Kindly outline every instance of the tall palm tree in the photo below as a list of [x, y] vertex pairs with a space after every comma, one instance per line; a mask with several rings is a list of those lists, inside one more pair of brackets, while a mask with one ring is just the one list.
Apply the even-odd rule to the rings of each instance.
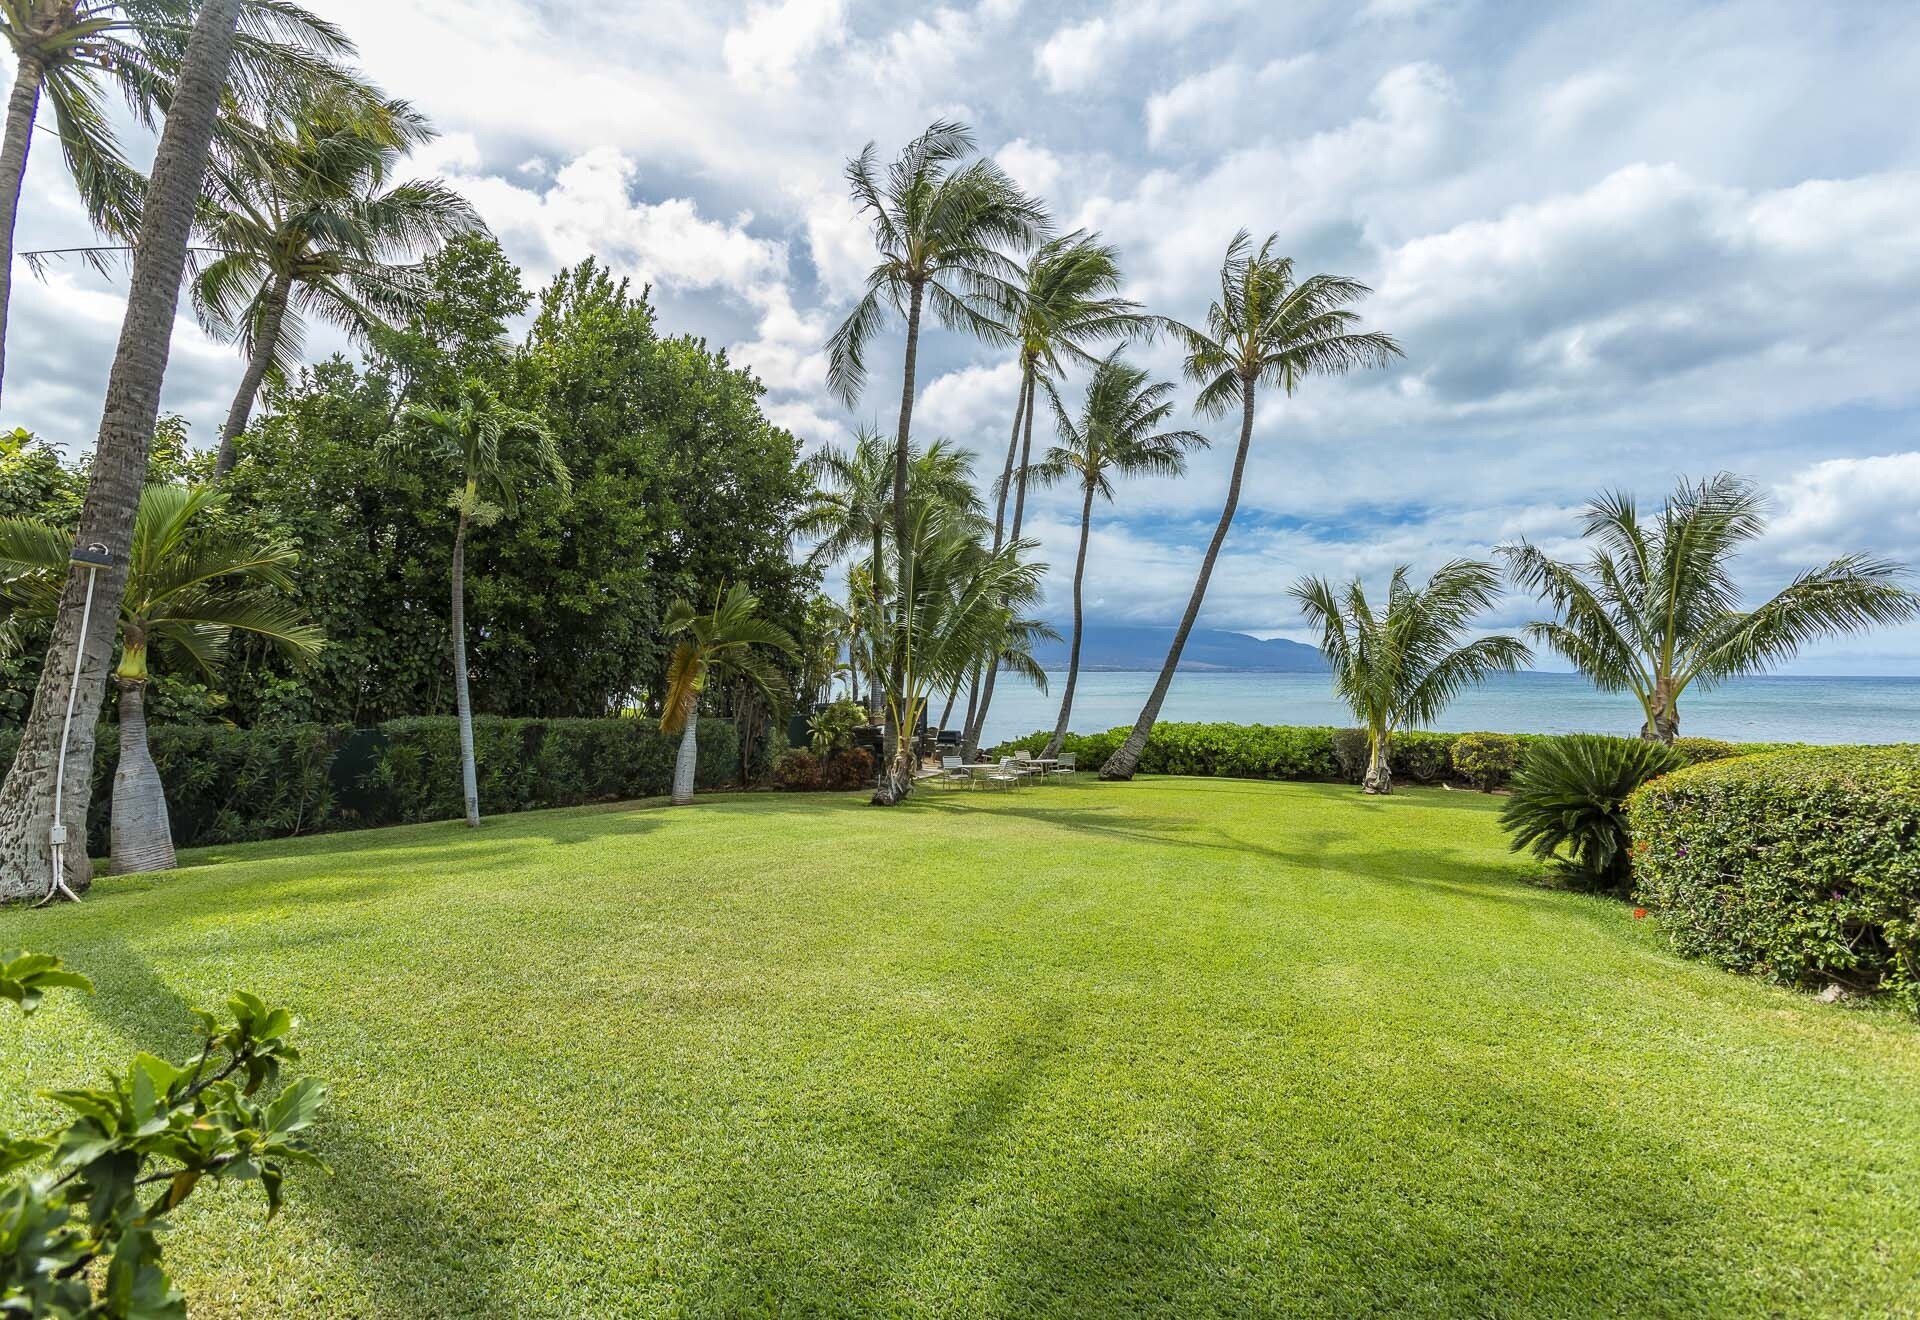
[[1863, 554], [1846, 555], [1805, 573], [1753, 610], [1743, 610], [1732, 570], [1737, 553], [1766, 529], [1764, 502], [1752, 482], [1724, 473], [1697, 483], [1681, 482], [1651, 525], [1643, 522], [1630, 495], [1604, 494], [1587, 505], [1580, 530], [1592, 547], [1584, 563], [1559, 562], [1524, 540], [1498, 549], [1520, 586], [1538, 593], [1557, 617], [1529, 625], [1529, 636], [1569, 660], [1601, 690], [1633, 692], [1643, 711], [1642, 737], [1671, 744], [1679, 729], [1679, 698], [1691, 684], [1706, 688], [1732, 677], [1767, 671], [1818, 638], [1844, 636], [1878, 624], [1900, 623], [1920, 615], [1920, 597], [1900, 585], [1905, 566]]
[[451, 563], [450, 622], [466, 819], [470, 827], [480, 823], [467, 657], [465, 615], [465, 549], [470, 530], [489, 526], [516, 513], [521, 487], [545, 480], [569, 491], [572, 480], [547, 427], [537, 415], [505, 403], [485, 381], [469, 377], [446, 408], [411, 403], [401, 411], [399, 427], [381, 444], [420, 455], [454, 474], [457, 484], [448, 502], [456, 517]]
[[[867, 276], [865, 293], [829, 340], [829, 387], [851, 407], [867, 380], [866, 353], [891, 311], [904, 318], [906, 335], [901, 402], [894, 446], [892, 521], [896, 547], [905, 547], [908, 537], [907, 482], [918, 347], [923, 313], [929, 306], [942, 323], [992, 342], [1006, 342], [1010, 333], [993, 312], [1011, 304], [1019, 269], [1005, 248], [1025, 249], [1042, 236], [1049, 222], [1042, 205], [1024, 195], [992, 160], [977, 156], [972, 131], [956, 123], [936, 120], [882, 172], [872, 142], [847, 165], [846, 177], [860, 212], [869, 219], [880, 259]], [[903, 675], [891, 670], [887, 679], [897, 691]]]
[[[66, 165], [92, 223], [104, 232], [131, 240], [137, 230], [144, 182], [123, 157], [106, 108], [108, 85], [118, 88], [142, 125], [151, 129], [183, 85], [183, 63], [196, 18], [193, 0], [0, 0], [0, 35], [17, 60], [0, 149], [0, 377], [4, 376], [4, 354], [17, 210], [41, 100], [49, 103]], [[352, 54], [352, 45], [336, 25], [284, 0], [242, 0], [228, 76], [236, 104], [261, 105], [290, 81], [319, 81], [344, 78], [330, 60]]]
[[269, 118], [258, 139], [211, 169], [201, 232], [218, 255], [202, 268], [193, 286], [195, 306], [209, 333], [241, 344], [249, 360], [221, 434], [214, 477], [222, 478], [235, 462], [235, 439], [244, 429], [261, 385], [270, 373], [283, 375], [300, 356], [305, 316], [319, 316], [363, 340], [373, 329], [417, 310], [428, 292], [415, 263], [448, 238], [485, 228], [471, 205], [439, 180], [390, 181], [403, 155], [436, 135], [426, 119], [403, 100], [374, 101], [331, 91], [293, 98]]
[[664, 620], [667, 635], [686, 634], [673, 653], [669, 665], [661, 725], [662, 732], [681, 734], [672, 783], [671, 802], [678, 807], [693, 802], [697, 757], [697, 732], [699, 699], [711, 677], [731, 678], [765, 698], [776, 709], [790, 701], [786, 681], [761, 651], [770, 649], [791, 655], [799, 648], [787, 630], [758, 616], [759, 600], [744, 584], [737, 583], [718, 596], [711, 612], [699, 613], [686, 599], [675, 600]]
[[[149, 751], [143, 698], [156, 652], [189, 661], [211, 679], [233, 631], [259, 636], [290, 657], [303, 660], [318, 652], [322, 635], [280, 594], [293, 587], [290, 571], [299, 556], [291, 546], [209, 526], [206, 518], [222, 501], [212, 488], [153, 484], [142, 493], [136, 518], [128, 580], [119, 613], [120, 659], [113, 673], [119, 694], [119, 759], [112, 790], [111, 857], [115, 873], [173, 869], [175, 860], [163, 783]], [[21, 614], [50, 616], [56, 612], [73, 545], [72, 534], [34, 519], [0, 519], [0, 567], [9, 574], [3, 593]]]
[[1049, 385], [1049, 392], [1060, 440], [1031, 471], [1031, 479], [1044, 487], [1071, 479], [1080, 486], [1082, 505], [1073, 582], [1073, 627], [1068, 671], [1056, 727], [1043, 755], [1056, 757], [1067, 732], [1079, 668], [1083, 617], [1083, 582], [1094, 500], [1113, 501], [1115, 477], [1183, 475], [1187, 449], [1207, 446], [1207, 438], [1192, 429], [1161, 429], [1173, 411], [1171, 383], [1150, 383], [1147, 371], [1121, 362], [1117, 348], [1095, 367], [1077, 417], [1069, 415]]
[[[105, 666], [75, 665], [76, 655], [103, 656], [109, 647], [127, 575], [127, 557], [154, 429], [194, 215], [232, 56], [242, 0], [202, 0], [160, 138], [136, 240], [125, 316], [109, 379], [76, 543], [111, 561], [97, 576], [76, 566], [67, 576], [49, 647], [14, 761], [0, 790], [0, 900], [53, 893], [59, 880], [77, 892], [91, 881], [85, 846], [66, 846], [64, 838], [84, 839], [95, 724], [104, 694]], [[54, 798], [60, 779], [70, 779], [79, 790], [62, 798], [62, 819], [55, 820]], [[62, 727], [73, 725], [62, 778], [56, 778]]]
[[1371, 292], [1366, 285], [1346, 277], [1318, 274], [1296, 280], [1293, 261], [1272, 252], [1278, 236], [1270, 236], [1255, 253], [1244, 229], [1229, 242], [1221, 270], [1219, 297], [1210, 305], [1205, 330], [1179, 325], [1170, 327], [1185, 347], [1185, 373], [1200, 389], [1195, 402], [1196, 414], [1219, 418], [1238, 402], [1241, 415], [1240, 434], [1223, 509], [1165, 662], [1133, 729], [1100, 771], [1102, 779], [1130, 779], [1162, 707], [1236, 511], [1253, 433], [1259, 386], [1277, 386], [1290, 396], [1309, 376], [1345, 373], [1359, 367], [1384, 367], [1402, 352], [1388, 333], [1360, 331], [1358, 314], [1348, 309]]
[[[999, 485], [995, 517], [995, 545], [1000, 543], [1010, 491], [1013, 505], [1010, 537], [1020, 538], [1032, 451], [1033, 421], [1042, 387], [1051, 388], [1070, 363], [1094, 364], [1096, 348], [1104, 341], [1137, 339], [1151, 333], [1157, 323], [1134, 302], [1117, 295], [1122, 282], [1116, 250], [1083, 230], [1044, 241], [1033, 253], [999, 316], [1012, 330], [1017, 344], [1020, 384], [1012, 433]], [[990, 669], [981, 677], [970, 707], [964, 754], [971, 759], [992, 700], [998, 670]]]
[[1370, 755], [1363, 790], [1371, 795], [1391, 792], [1390, 741], [1398, 730], [1429, 725], [1463, 688], [1480, 683], [1489, 673], [1514, 671], [1532, 658], [1525, 645], [1513, 637], [1495, 635], [1462, 642], [1475, 617], [1491, 606], [1499, 595], [1500, 573], [1491, 562], [1456, 560], [1441, 566], [1422, 588], [1409, 585], [1410, 567], [1402, 565], [1392, 573], [1384, 615], [1374, 610], [1357, 578], [1339, 592], [1323, 577], [1303, 577], [1290, 589], [1310, 623], [1322, 631], [1321, 649], [1332, 670], [1335, 689], [1367, 731]]

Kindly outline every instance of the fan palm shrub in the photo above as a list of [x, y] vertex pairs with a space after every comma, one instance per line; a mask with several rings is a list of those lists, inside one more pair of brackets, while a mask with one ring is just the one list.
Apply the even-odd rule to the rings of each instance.
[[697, 732], [699, 700], [709, 681], [717, 676], [739, 681], [760, 694], [776, 710], [790, 702], [785, 680], [762, 652], [768, 649], [792, 655], [798, 646], [784, 628], [759, 616], [759, 599], [744, 584], [735, 584], [718, 597], [712, 610], [701, 614], [685, 599], [676, 600], [663, 620], [667, 635], [686, 634], [670, 658], [661, 722], [662, 732], [681, 735], [670, 794], [673, 806], [689, 805], [693, 801], [697, 756]]
[[1511, 672], [1531, 659], [1527, 648], [1515, 638], [1497, 635], [1462, 641], [1476, 617], [1497, 600], [1501, 575], [1492, 563], [1458, 560], [1442, 565], [1422, 587], [1413, 587], [1404, 564], [1392, 573], [1384, 612], [1375, 610], [1357, 579], [1338, 592], [1325, 578], [1304, 577], [1290, 589], [1310, 624], [1322, 632], [1321, 649], [1331, 668], [1335, 690], [1365, 728], [1369, 759], [1362, 787], [1371, 795], [1391, 792], [1390, 746], [1396, 731], [1431, 724], [1459, 692], [1496, 672]]
[[[223, 528], [216, 521], [221, 499], [212, 488], [154, 484], [143, 491], [135, 525], [127, 585], [119, 609], [119, 658], [113, 673], [118, 692], [119, 761], [112, 785], [111, 858], [115, 873], [172, 869], [174, 850], [164, 786], [149, 749], [144, 696], [157, 657], [191, 663], [212, 682], [231, 634], [241, 632], [262, 638], [288, 657], [303, 660], [318, 652], [322, 636], [281, 594], [291, 589], [297, 553], [290, 545]], [[71, 533], [31, 519], [0, 519], [0, 590], [18, 614], [47, 617], [56, 614], [73, 544]]]
[[1500, 817], [1514, 851], [1530, 850], [1538, 860], [1555, 864], [1565, 878], [1577, 887], [1594, 892], [1623, 892], [1628, 888], [1631, 845], [1626, 809], [1627, 799], [1646, 782], [1683, 766], [1685, 758], [1661, 742], [1590, 734], [1575, 734], [1533, 740], [1511, 785], [1509, 797]]
[[1277, 387], [1290, 396], [1306, 378], [1386, 365], [1402, 352], [1390, 334], [1362, 330], [1352, 306], [1372, 290], [1348, 277], [1318, 274], [1296, 279], [1293, 261], [1272, 251], [1278, 236], [1270, 236], [1256, 252], [1244, 229], [1230, 241], [1220, 271], [1220, 295], [1209, 307], [1205, 329], [1171, 324], [1172, 332], [1185, 348], [1185, 375], [1200, 387], [1194, 406], [1199, 416], [1222, 417], [1237, 403], [1241, 416], [1240, 433], [1223, 509], [1165, 661], [1133, 729], [1100, 771], [1102, 779], [1131, 779], [1166, 697], [1236, 512], [1251, 444], [1260, 386]]
[[1708, 688], [1729, 678], [1766, 671], [1796, 655], [1808, 642], [1913, 619], [1920, 611], [1920, 598], [1900, 584], [1907, 571], [1899, 563], [1863, 554], [1846, 555], [1804, 573], [1754, 610], [1743, 609], [1733, 569], [1738, 552], [1765, 532], [1765, 504], [1752, 482], [1724, 473], [1698, 483], [1681, 482], [1652, 522], [1644, 521], [1630, 495], [1606, 494], [1588, 504], [1580, 528], [1591, 548], [1584, 562], [1560, 562], [1524, 540], [1499, 548], [1517, 582], [1546, 601], [1557, 617], [1529, 625], [1528, 635], [1570, 661], [1601, 690], [1633, 692], [1644, 713], [1641, 737], [1671, 743], [1679, 731], [1679, 699], [1690, 686]]

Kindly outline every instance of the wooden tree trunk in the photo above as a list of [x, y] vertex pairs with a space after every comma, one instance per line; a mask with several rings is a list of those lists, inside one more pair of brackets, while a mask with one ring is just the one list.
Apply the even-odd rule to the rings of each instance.
[[[1014, 490], [1014, 511], [1006, 541], [1018, 541], [1023, 526], [1024, 504], [1032, 440], [1034, 405], [1037, 382], [1034, 368], [1028, 365], [1023, 390], [1025, 402], [1022, 439], [1018, 467], [1009, 466]], [[969, 760], [977, 750], [979, 738], [987, 717], [996, 685], [999, 666], [997, 662], [990, 660], [983, 675], [979, 701], [966, 754]], [[1001, 548], [1002, 543], [996, 526], [995, 550]]]
[[697, 762], [697, 736], [698, 714], [697, 710], [688, 715], [677, 752], [671, 791], [671, 803], [676, 806], [689, 805], [693, 803]]
[[1095, 488], [1089, 483], [1085, 489], [1077, 557], [1073, 582], [1073, 634], [1070, 646], [1069, 667], [1056, 727], [1043, 753], [1044, 758], [1050, 759], [1058, 756], [1068, 730], [1081, 653], [1081, 637], [1083, 622], [1083, 576], [1089, 540], [1090, 518]]
[[[908, 512], [906, 498], [918, 342], [925, 287], [917, 282], [912, 289], [908, 312], [903, 375], [903, 388], [895, 450], [891, 513], [897, 560], [896, 573], [903, 576], [908, 554]], [[889, 771], [883, 773], [872, 800], [874, 805], [892, 805], [902, 800], [912, 791], [912, 773], [901, 777], [900, 768], [912, 744], [911, 730], [894, 727], [898, 722], [889, 717], [886, 746]], [[888, 665], [886, 698], [890, 709], [905, 708], [905, 653], [897, 635]], [[895, 583], [896, 608], [903, 608], [897, 598], [901, 585]]]
[[110, 866], [115, 875], [173, 869], [176, 861], [163, 782], [151, 757], [144, 708], [145, 681], [119, 678], [119, 760], [112, 786], [110, 834]]
[[1392, 779], [1390, 765], [1390, 738], [1384, 734], [1371, 734], [1370, 740], [1369, 766], [1363, 781], [1363, 792], [1372, 795], [1383, 795], [1392, 793]]
[[451, 629], [465, 818], [469, 827], [477, 827], [480, 822], [471, 702], [465, 642], [464, 597], [464, 548], [468, 523], [467, 515], [463, 512], [459, 517], [453, 549], [451, 576]]
[[1671, 679], [1663, 677], [1657, 680], [1650, 704], [1652, 709], [1650, 721], [1644, 723], [1640, 735], [1643, 740], [1658, 741], [1670, 745], [1678, 735], [1679, 725], [1677, 698]]
[[291, 277], [277, 277], [263, 304], [252, 353], [223, 428], [214, 471], [214, 481], [223, 478], [231, 469], [236, 459], [235, 444], [238, 435], [245, 429], [259, 390], [270, 366], [281, 330], [291, 290]]
[[17, 213], [44, 76], [42, 64], [32, 57], [19, 59], [7, 106], [3, 140], [0, 144], [0, 388], [4, 385], [5, 353]]
[[1254, 380], [1242, 377], [1243, 416], [1241, 434], [1222, 514], [1207, 550], [1197, 581], [1159, 676], [1133, 729], [1099, 772], [1103, 780], [1128, 780], [1133, 776], [1171, 684], [1185, 644], [1201, 609], [1211, 576], [1236, 511], [1253, 431], [1255, 388]]
[[62, 805], [69, 844], [62, 850], [66, 883], [78, 892], [91, 881], [91, 866], [84, 843], [95, 735], [126, 576], [133, 524], [146, 471], [191, 229], [221, 97], [229, 69], [241, 0], [202, 0], [157, 152], [134, 253], [125, 318], [108, 381], [89, 485], [75, 537], [78, 546], [98, 545], [112, 556], [112, 566], [99, 571], [85, 644], [86, 660], [75, 673], [88, 573], [71, 569], [15, 760], [0, 791], [0, 900], [51, 893], [54, 766], [71, 683], [75, 685], [75, 715], [65, 780], [75, 788]]

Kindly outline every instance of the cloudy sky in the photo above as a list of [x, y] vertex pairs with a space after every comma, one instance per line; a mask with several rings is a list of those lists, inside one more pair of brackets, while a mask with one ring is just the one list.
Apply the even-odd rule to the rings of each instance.
[[[1399, 561], [1424, 568], [1520, 534], [1564, 545], [1577, 506], [1597, 489], [1621, 486], [1653, 501], [1679, 477], [1733, 469], [1771, 490], [1776, 528], [1742, 571], [1757, 591], [1816, 559], [1859, 548], [1920, 562], [1920, 321], [1920, 6], [1909, 3], [1495, 3], [1491, 0], [1145, 1], [1116, 6], [989, 0], [948, 6], [813, 0], [742, 4], [617, 0], [316, 0], [358, 40], [370, 75], [431, 113], [444, 135], [417, 163], [464, 188], [533, 281], [592, 252], [655, 288], [668, 328], [704, 334], [765, 380], [770, 414], [814, 445], [897, 408], [897, 348], [877, 361], [870, 393], [851, 414], [827, 396], [822, 346], [872, 258], [839, 172], [869, 138], [887, 154], [934, 117], [963, 119], [1015, 179], [1048, 199], [1062, 227], [1096, 228], [1121, 249], [1133, 297], [1183, 320], [1202, 315], [1224, 245], [1237, 228], [1275, 234], [1304, 267], [1355, 275], [1375, 288], [1363, 314], [1406, 347], [1399, 367], [1263, 400], [1247, 491], [1204, 621], [1215, 626], [1298, 635], [1283, 586], [1303, 571], [1381, 579]], [[74, 448], [89, 444], [120, 308], [114, 285], [77, 268], [17, 285], [5, 419]], [[1090, 613], [1107, 620], [1173, 621], [1222, 498], [1231, 436], [1222, 443], [1179, 483], [1136, 483], [1098, 517], [1088, 580]], [[926, 344], [916, 432], [1003, 453], [1016, 382], [1008, 354], [935, 330]], [[217, 432], [241, 364], [182, 321], [166, 398], [204, 440]], [[80, 242], [85, 232], [53, 152], [35, 154], [20, 226], [22, 248]], [[1920, 628], [1811, 653], [1800, 671], [1920, 673]], [[1064, 611], [1076, 508], [1067, 493], [1040, 496], [1036, 518]], [[1179, 365], [1163, 350], [1141, 356], [1170, 379]]]

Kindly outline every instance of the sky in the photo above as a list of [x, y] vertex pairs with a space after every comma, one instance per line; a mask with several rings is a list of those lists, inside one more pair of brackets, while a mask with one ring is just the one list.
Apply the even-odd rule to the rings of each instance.
[[[1129, 296], [1177, 320], [1202, 319], [1232, 233], [1272, 234], [1301, 269], [1351, 275], [1372, 287], [1361, 316], [1400, 339], [1406, 358], [1388, 370], [1305, 382], [1292, 397], [1263, 395], [1240, 513], [1208, 597], [1202, 625], [1305, 638], [1285, 585], [1307, 572], [1383, 584], [1401, 562], [1420, 572], [1521, 536], [1570, 554], [1580, 506], [1604, 489], [1654, 503], [1680, 479], [1733, 470], [1767, 491], [1775, 522], [1739, 568], [1756, 600], [1816, 561], [1859, 550], [1920, 564], [1920, 116], [1920, 6], [1909, 3], [1495, 3], [1490, 0], [1142, 0], [1117, 6], [992, 0], [948, 5], [812, 0], [736, 4], [625, 0], [317, 0], [356, 40], [368, 75], [429, 114], [443, 134], [413, 162], [464, 190], [533, 283], [592, 253], [652, 289], [668, 331], [701, 334], [765, 382], [765, 410], [812, 449], [896, 416], [900, 334], [885, 336], [866, 395], [849, 411], [827, 393], [824, 346], [874, 257], [840, 170], [871, 139], [885, 158], [934, 118], [960, 119], [1017, 182], [1048, 201], [1060, 229], [1095, 229], [1120, 250]], [[1199, 425], [1216, 439], [1181, 480], [1128, 482], [1096, 516], [1085, 589], [1091, 618], [1169, 624], [1179, 616], [1223, 499], [1238, 419]], [[116, 284], [78, 266], [16, 281], [4, 417], [76, 452], [90, 445], [122, 305]], [[968, 446], [997, 475], [1013, 411], [1017, 371], [1007, 351], [934, 327], [922, 343], [915, 433]], [[242, 369], [234, 349], [210, 341], [182, 315], [164, 401], [211, 444]], [[32, 156], [19, 227], [21, 249], [85, 242], [87, 231], [54, 151]], [[1920, 625], [1814, 647], [1793, 672], [1920, 674]], [[1033, 498], [1028, 525], [1050, 564], [1049, 610], [1066, 617], [1079, 502], [1066, 488]], [[1132, 354], [1161, 378], [1180, 381], [1178, 356], [1165, 344]], [[1531, 601], [1510, 596], [1487, 625], [1516, 627], [1537, 613]], [[344, 346], [316, 333], [310, 358]]]

